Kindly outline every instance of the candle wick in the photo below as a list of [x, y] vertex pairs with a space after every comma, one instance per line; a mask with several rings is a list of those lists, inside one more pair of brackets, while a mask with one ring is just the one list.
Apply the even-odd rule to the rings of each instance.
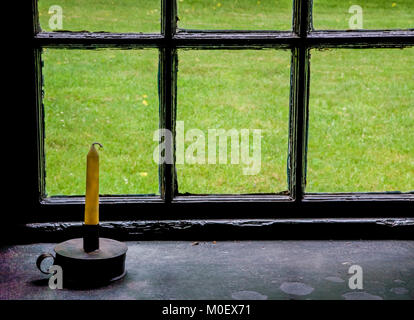
[[99, 145], [99, 147], [103, 149], [103, 145], [102, 144], [98, 142], [94, 142], [93, 144], [92, 142], [92, 146], [97, 145], [95, 144]]

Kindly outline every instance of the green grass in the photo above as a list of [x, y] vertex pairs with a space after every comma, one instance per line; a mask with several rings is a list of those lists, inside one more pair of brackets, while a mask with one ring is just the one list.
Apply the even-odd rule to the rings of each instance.
[[292, 0], [235, 0], [231, 1], [227, 0], [178, 0], [179, 28], [188, 29], [205, 29], [209, 30], [226, 29], [249, 30], [292, 30]]
[[316, 192], [401, 191], [412, 191], [414, 187], [414, 83], [413, 79], [414, 63], [414, 48], [401, 50], [382, 49], [314, 51], [311, 62], [311, 82], [308, 166], [308, 177], [307, 192]]
[[48, 13], [50, 7], [54, 5], [58, 5], [62, 8], [63, 14], [63, 30], [80, 31], [86, 30], [91, 31], [124, 32], [160, 32], [160, 16], [161, 12], [160, 1], [138, 0], [39, 0], [39, 19], [42, 30], [51, 31], [49, 24], [49, 20], [52, 15]]
[[158, 169], [152, 158], [154, 143], [152, 139], [153, 132], [158, 128], [158, 97], [157, 84], [158, 54], [157, 50], [124, 51], [116, 50], [71, 50], [45, 49], [43, 56], [45, 62], [44, 75], [45, 95], [44, 99], [45, 111], [46, 186], [48, 195], [66, 194], [73, 195], [85, 193], [86, 156], [90, 144], [95, 141], [101, 142], [105, 148], [100, 151], [100, 190], [102, 194], [117, 194], [158, 193]]
[[352, 5], [358, 5], [362, 8], [363, 14], [363, 29], [399, 29], [414, 28], [414, 1], [410, 0], [361, 0], [357, 1], [351, 0], [347, 1], [325, 0], [314, 0], [314, 4], [313, 13], [314, 17], [313, 22], [315, 29], [340, 29], [344, 30], [349, 29], [349, 18], [355, 14], [347, 12]]
[[[100, 189], [102, 194], [158, 194], [158, 171], [152, 154], [157, 144], [153, 139], [153, 133], [158, 128], [159, 108], [157, 82], [158, 50], [85, 50], [45, 49], [43, 53], [44, 67], [45, 112], [46, 186], [48, 195], [71, 195], [84, 194], [86, 158], [90, 143], [98, 141], [105, 145], [101, 153], [101, 176]], [[312, 52], [307, 192], [406, 191], [414, 190], [414, 84], [412, 76], [414, 69], [414, 49], [378, 49], [374, 50], [333, 50]], [[203, 51], [179, 50], [179, 56], [177, 120], [185, 121], [186, 131], [197, 127], [207, 135], [207, 129], [262, 129], [261, 171], [258, 175], [248, 176], [242, 174], [243, 165], [222, 164], [212, 165], [185, 164], [177, 166], [179, 191], [193, 193], [276, 193], [287, 189], [286, 164], [288, 145], [288, 120], [290, 52], [277, 50]], [[39, 10], [42, 29], [48, 30], [49, 5], [61, 5], [64, 13], [63, 29], [120, 32], [159, 32], [160, 1], [127, 0], [121, 1], [61, 1], [40, 0]], [[280, 10], [270, 8], [271, 1], [221, 1], [215, 0], [195, 1], [185, 0], [179, 3], [179, 28], [234, 29], [291, 29], [291, 1], [273, 1], [280, 4]], [[366, 1], [364, 28], [383, 28], [412, 27], [414, 1], [387, 1], [376, 1], [377, 7], [372, 7], [373, 1]], [[315, 28], [347, 29], [349, 2], [315, 0]]]
[[[290, 55], [290, 51], [259, 50], [245, 51], [187, 51], [181, 50], [179, 54], [178, 93], [178, 105], [177, 120], [185, 123], [185, 131], [195, 127], [208, 134], [208, 129], [213, 128], [229, 130], [233, 128], [239, 130], [243, 128], [251, 130], [256, 129], [262, 130], [261, 151], [261, 171], [256, 175], [244, 175], [242, 171], [245, 165], [230, 164], [230, 155], [228, 151], [228, 164], [177, 165], [178, 184], [180, 192], [199, 193], [275, 193], [287, 190], [286, 163], [288, 147]], [[186, 150], [190, 143], [185, 143]]]

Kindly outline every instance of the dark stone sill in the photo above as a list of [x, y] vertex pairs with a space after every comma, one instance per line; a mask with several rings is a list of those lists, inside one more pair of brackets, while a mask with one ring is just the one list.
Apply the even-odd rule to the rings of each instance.
[[[319, 240], [364, 239], [368, 240], [381, 239], [414, 240], [414, 218], [337, 218], [335, 219], [247, 219], [185, 220], [157, 220], [135, 221], [110, 221], [100, 222], [100, 236], [124, 241], [145, 240], [287, 240]], [[81, 237], [82, 222], [55, 222], [53, 223], [34, 223], [3, 227], [1, 231], [3, 243], [16, 244], [46, 242], [59, 242], [72, 238]]]

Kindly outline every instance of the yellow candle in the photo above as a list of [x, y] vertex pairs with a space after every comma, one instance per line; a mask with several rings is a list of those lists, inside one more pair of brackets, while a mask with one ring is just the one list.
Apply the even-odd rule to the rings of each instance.
[[93, 143], [88, 153], [87, 158], [86, 190], [85, 199], [85, 212], [84, 223], [87, 225], [97, 225], [99, 222], [99, 154], [95, 148], [95, 144], [97, 144], [101, 147], [103, 146], [99, 143]]

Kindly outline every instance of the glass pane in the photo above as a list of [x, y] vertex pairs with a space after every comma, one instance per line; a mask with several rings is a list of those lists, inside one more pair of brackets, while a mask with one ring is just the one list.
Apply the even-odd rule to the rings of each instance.
[[134, 33], [143, 32], [149, 32], [160, 33], [160, 0], [120, 0], [116, 1], [110, 0], [38, 0], [38, 7], [41, 30], [48, 31], [68, 30], [73, 31], [88, 31], [95, 32], [100, 31], [125, 33], [126, 32]]
[[158, 193], [158, 165], [152, 160], [153, 132], [159, 127], [157, 78], [158, 66], [158, 50], [125, 51], [121, 50], [82, 50], [44, 49], [43, 56], [45, 129], [46, 173], [46, 187], [48, 195], [81, 195], [85, 193], [86, 156], [91, 143], [97, 141], [103, 144], [104, 148], [100, 151], [100, 194], [151, 194]]
[[186, 29], [208, 29], [213, 30], [222, 29], [245, 30], [291, 30], [292, 14], [292, 0], [178, 0], [179, 28]]
[[401, 50], [397, 49], [381, 49], [318, 51], [312, 53], [311, 70], [308, 170], [308, 192], [360, 192], [409, 191], [414, 189], [414, 83], [413, 78], [414, 48]]
[[325, 0], [313, 0], [313, 23], [315, 29], [337, 29], [341, 30], [352, 29], [401, 29], [414, 28], [414, 0], [363, 0], [359, 1]]
[[177, 126], [176, 144], [178, 185], [180, 193], [204, 194], [275, 193], [287, 190], [287, 169], [290, 61], [290, 52], [273, 50], [216, 50], [196, 51], [179, 51]]

